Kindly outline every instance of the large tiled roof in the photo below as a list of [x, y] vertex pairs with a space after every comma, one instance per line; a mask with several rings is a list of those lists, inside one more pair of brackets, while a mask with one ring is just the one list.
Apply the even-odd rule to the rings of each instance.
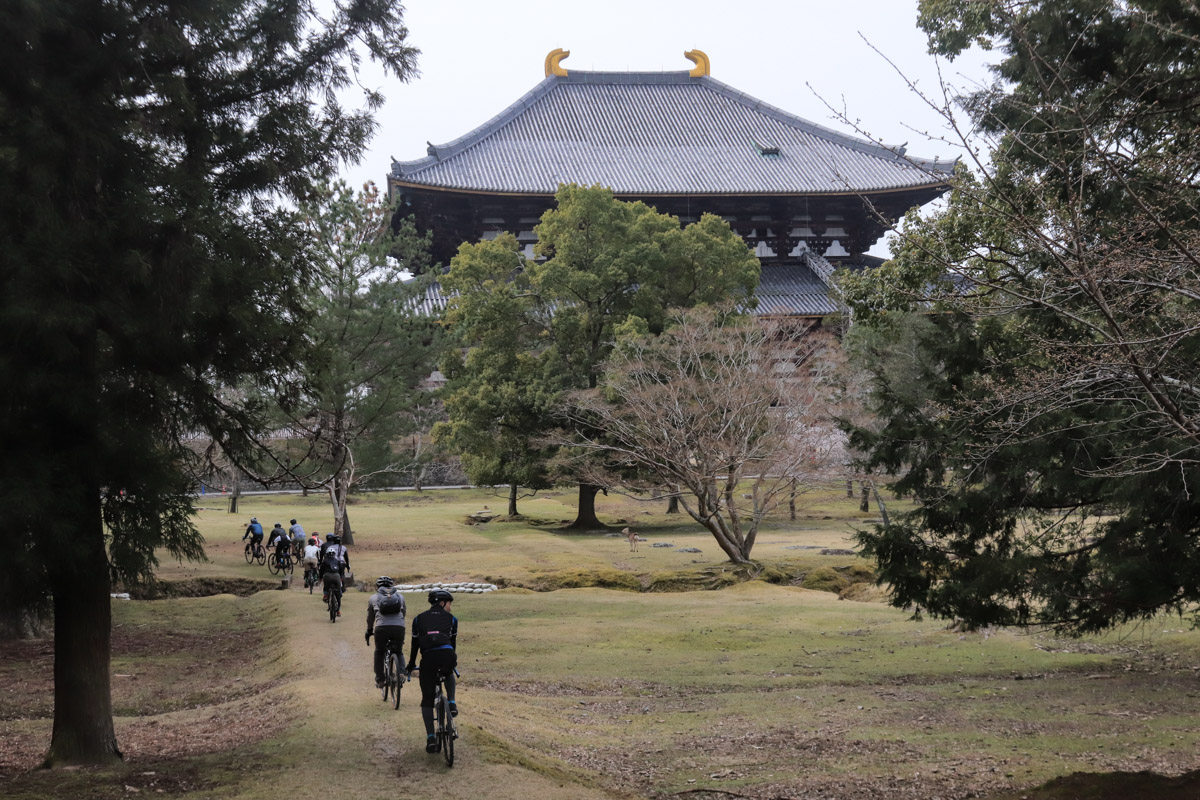
[[471, 191], [553, 195], [560, 183], [610, 186], [618, 195], [725, 194], [809, 194], [882, 191], [941, 185], [953, 164], [903, 156], [903, 148], [890, 149], [828, 129], [775, 108], [707, 76], [691, 77], [688, 72], [641, 73], [571, 72], [564, 76], [551, 75], [495, 118], [449, 144], [431, 146], [425, 159], [392, 163], [392, 178], [402, 184]]
[[832, 267], [822, 258], [815, 256], [798, 263], [786, 264], [764, 264], [756, 294], [758, 300], [755, 314], [759, 316], [822, 316], [838, 312], [839, 306], [830, 296], [830, 289], [819, 273], [822, 267], [828, 268], [828, 274], [832, 275]]

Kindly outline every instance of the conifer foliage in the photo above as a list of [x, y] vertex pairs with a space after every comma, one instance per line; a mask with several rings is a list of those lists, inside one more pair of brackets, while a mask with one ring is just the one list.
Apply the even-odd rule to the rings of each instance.
[[912, 216], [894, 260], [873, 274], [848, 277], [843, 286], [861, 324], [851, 341], [875, 379], [878, 426], [860, 426], [854, 434], [871, 467], [897, 476], [895, 488], [919, 501], [913, 515], [861, 537], [879, 561], [897, 602], [980, 624], [1054, 624], [1071, 631], [1092, 631], [1166, 610], [1184, 611], [1200, 600], [1200, 393], [1194, 380], [1200, 369], [1200, 113], [1200, 17], [1194, 4], [1155, 0], [923, 0], [921, 21], [934, 51], [953, 58], [973, 42], [1000, 52], [995, 84], [956, 99], [967, 119], [945, 110], [974, 160], [959, 167], [946, 209], [927, 217]]
[[0, 385], [1, 501], [13, 542], [5, 573], [18, 576], [23, 601], [51, 596], [55, 630], [55, 720], [47, 764], [98, 763], [118, 758], [109, 689], [110, 587], [151, 579], [157, 551], [192, 560], [204, 554], [190, 515], [187, 437], [204, 432], [235, 456], [259, 420], [259, 410], [225, 388], [249, 378], [282, 395], [306, 344], [301, 329], [309, 280], [304, 235], [293, 210], [311, 183], [358, 156], [374, 126], [370, 113], [383, 98], [370, 92], [361, 110], [341, 108], [338, 94], [352, 86], [359, 58], [370, 56], [402, 80], [414, 74], [416, 51], [407, 45], [401, 8], [391, 0], [342, 0], [321, 12], [304, 0], [13, 0], [0, 5]]

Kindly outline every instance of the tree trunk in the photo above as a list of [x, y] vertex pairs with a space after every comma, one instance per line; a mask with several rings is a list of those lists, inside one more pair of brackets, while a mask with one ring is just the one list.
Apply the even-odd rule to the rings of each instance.
[[853, 479], [847, 479], [846, 484], [846, 498], [853, 498], [854, 494], [853, 489]]
[[791, 521], [796, 521], [796, 505], [797, 479], [793, 478], [790, 484], [789, 507], [789, 516]]
[[508, 501], [508, 517], [514, 517], [518, 516], [517, 503], [518, 486], [515, 483], [510, 485], [510, 489]]
[[870, 506], [870, 489], [867, 483], [863, 482], [861, 484], [861, 489], [860, 510], [863, 514], [869, 512]]
[[595, 498], [601, 487], [589, 484], [579, 484], [577, 519], [567, 527], [568, 529], [587, 530], [604, 530], [608, 527], [599, 521], [595, 513]]
[[680, 514], [679, 503], [679, 499], [677, 491], [675, 491], [669, 496], [668, 503], [668, 507], [666, 511], [667, 514]]
[[55, 539], [68, 544], [64, 552], [54, 553], [48, 566], [48, 578], [53, 595], [55, 652], [54, 675], [54, 720], [50, 748], [44, 763], [46, 767], [108, 764], [121, 760], [113, 723], [110, 680], [111, 606], [109, 574], [99, 507], [100, 487], [75, 475], [78, 486], [72, 507], [59, 510], [57, 523], [73, 528]]
[[353, 533], [350, 525], [348, 513], [348, 493], [349, 487], [347, 482], [343, 480], [343, 476], [339, 473], [328, 486], [329, 493], [334, 514], [334, 535], [340, 537], [343, 544], [353, 545]]
[[229, 501], [229, 508], [228, 513], [233, 514], [238, 514], [238, 506], [240, 494], [240, 485], [235, 482]]

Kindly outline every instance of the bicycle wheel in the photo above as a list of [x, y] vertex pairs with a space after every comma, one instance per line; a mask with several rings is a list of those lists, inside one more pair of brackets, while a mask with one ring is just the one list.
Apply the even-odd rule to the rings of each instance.
[[449, 701], [443, 694], [438, 707], [439, 736], [442, 752], [448, 767], [452, 767], [454, 762], [454, 734], [452, 717], [449, 712]]
[[399, 657], [393, 651], [388, 658], [390, 676], [389, 680], [391, 689], [394, 709], [398, 709], [400, 704], [401, 691], [403, 684], [403, 680], [401, 677]]
[[273, 574], [279, 573], [281, 566], [279, 562], [279, 556], [273, 552], [267, 560], [267, 564], [269, 571]]
[[329, 603], [329, 614], [331, 623], [335, 623], [340, 606], [340, 595], [335, 591], [331, 591]]
[[286, 571], [287, 574], [290, 575], [294, 573], [294, 561], [289, 554], [285, 559], [281, 569]]
[[260, 546], [256, 550], [255, 557], [257, 561], [260, 565], [264, 564], [266, 560], [266, 550]]
[[252, 544], [247, 544], [244, 550], [245, 559], [248, 564], [252, 563], [254, 559], [254, 552]]

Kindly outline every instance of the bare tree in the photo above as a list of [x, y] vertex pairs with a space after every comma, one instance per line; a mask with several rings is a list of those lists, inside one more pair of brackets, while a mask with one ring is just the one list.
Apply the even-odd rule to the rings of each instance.
[[622, 339], [606, 365], [601, 386], [569, 395], [565, 411], [570, 431], [560, 439], [577, 461], [576, 467], [599, 485], [622, 484], [643, 488], [666, 485], [681, 487], [680, 504], [693, 519], [708, 529], [733, 563], [747, 563], [761, 522], [778, 504], [819, 483], [826, 468], [843, 457], [842, 439], [832, 422], [833, 388], [829, 376], [835, 344], [831, 336], [815, 333], [797, 340], [789, 335], [775, 336], [770, 326], [709, 308], [677, 312], [673, 326], [660, 335]]

